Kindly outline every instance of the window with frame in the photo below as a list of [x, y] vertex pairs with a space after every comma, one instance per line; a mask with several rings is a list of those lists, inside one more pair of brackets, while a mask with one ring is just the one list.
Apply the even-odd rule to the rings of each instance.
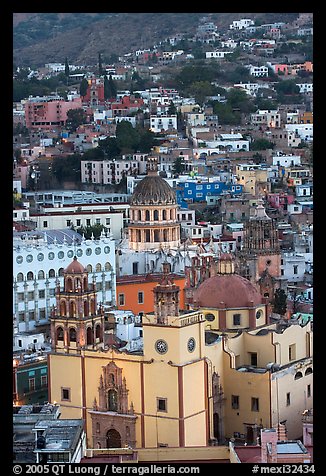
[[124, 306], [125, 304], [125, 295], [121, 293], [121, 294], [118, 295], [118, 299], [119, 303], [120, 306]]
[[144, 293], [141, 291], [139, 291], [138, 294], [138, 304], [143, 304], [144, 302]]
[[231, 403], [232, 409], [239, 409], [239, 396], [237, 395], [232, 395], [231, 398]]
[[257, 411], [258, 413], [259, 409], [259, 398], [253, 397], [251, 399], [251, 411]]
[[35, 389], [35, 378], [29, 378], [28, 383], [29, 381], [29, 391], [34, 391]]
[[158, 396], [157, 401], [157, 411], [166, 412], [167, 412], [167, 399], [165, 398], [159, 398]]

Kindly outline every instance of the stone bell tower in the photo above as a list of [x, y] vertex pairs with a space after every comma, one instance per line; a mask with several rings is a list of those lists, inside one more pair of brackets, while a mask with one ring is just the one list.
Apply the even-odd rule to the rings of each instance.
[[95, 286], [95, 282], [88, 284], [88, 273], [75, 256], [73, 260], [64, 271], [64, 286], [62, 291], [60, 287], [57, 282], [56, 297], [56, 307], [53, 311], [50, 319], [51, 323], [51, 327], [52, 349], [56, 351], [62, 351], [70, 353], [79, 352], [83, 348], [96, 348], [103, 344], [104, 334], [104, 310], [102, 306], [97, 306], [97, 299]]
[[266, 297], [270, 300], [273, 298], [275, 290], [280, 286], [279, 281], [281, 274], [281, 253], [276, 222], [268, 216], [262, 203], [259, 203], [255, 211], [255, 215], [245, 223], [243, 249], [238, 253], [239, 261], [239, 274], [248, 279], [253, 283], [262, 296]]
[[170, 267], [170, 263], [165, 262], [163, 265], [163, 275], [160, 282], [156, 286], [153, 290], [154, 294], [154, 312], [157, 319], [157, 323], [164, 324], [166, 323], [168, 316], [179, 316], [179, 297], [180, 287], [176, 285], [170, 275], [171, 270]]

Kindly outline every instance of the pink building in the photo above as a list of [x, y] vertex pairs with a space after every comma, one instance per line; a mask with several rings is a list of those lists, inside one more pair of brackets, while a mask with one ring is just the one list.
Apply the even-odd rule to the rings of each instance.
[[50, 129], [54, 127], [63, 127], [67, 119], [67, 112], [72, 109], [78, 109], [82, 107], [81, 98], [76, 98], [71, 101], [66, 101], [62, 99], [47, 97], [35, 97], [25, 102], [25, 111], [26, 127], [29, 129]]
[[268, 193], [267, 196], [267, 200], [270, 206], [277, 209], [278, 210], [282, 210], [286, 213], [288, 205], [293, 203], [295, 199], [296, 198], [292, 195], [288, 194], [284, 192], [279, 192], [281, 193]]

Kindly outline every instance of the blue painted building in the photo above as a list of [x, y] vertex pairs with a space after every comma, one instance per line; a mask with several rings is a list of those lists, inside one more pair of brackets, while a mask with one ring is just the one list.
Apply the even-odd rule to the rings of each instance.
[[219, 197], [223, 193], [229, 193], [234, 196], [240, 195], [243, 191], [243, 185], [230, 183], [230, 182], [227, 183], [219, 181], [210, 182], [196, 181], [190, 181], [180, 182], [177, 184], [176, 191], [177, 203], [184, 208], [187, 208], [188, 203], [193, 203], [207, 201], [207, 197], [213, 197], [211, 196]]

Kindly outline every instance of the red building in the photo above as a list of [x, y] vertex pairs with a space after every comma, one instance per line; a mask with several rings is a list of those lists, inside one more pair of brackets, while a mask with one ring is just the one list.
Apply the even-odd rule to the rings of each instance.
[[104, 78], [102, 77], [99, 78], [94, 76], [92, 78], [88, 79], [88, 87], [86, 93], [86, 95], [82, 97], [82, 98], [83, 103], [90, 104], [88, 105], [93, 106], [104, 105], [105, 101], [104, 94]]

